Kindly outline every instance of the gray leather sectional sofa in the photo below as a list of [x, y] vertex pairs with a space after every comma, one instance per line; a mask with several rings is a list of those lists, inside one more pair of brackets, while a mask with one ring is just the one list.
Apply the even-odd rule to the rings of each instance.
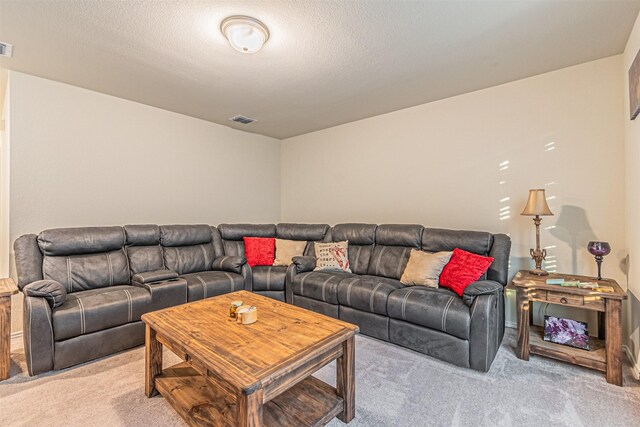
[[[25, 295], [23, 333], [28, 370], [31, 375], [67, 367], [136, 346], [144, 344], [144, 326], [139, 317], [146, 312], [243, 289], [251, 291], [358, 324], [364, 334], [401, 345], [458, 365], [484, 371], [489, 369], [504, 334], [504, 307], [503, 288], [506, 284], [510, 242], [508, 236], [481, 232], [431, 229], [415, 225], [339, 224], [333, 227], [321, 224], [222, 224], [217, 227], [206, 225], [137, 225], [56, 229], [21, 236], [14, 243], [19, 287]], [[496, 258], [486, 275], [468, 288], [462, 298], [448, 290], [404, 286], [399, 281], [412, 248], [433, 251], [451, 250], [455, 247]], [[270, 237], [308, 241], [303, 256], [297, 257], [289, 267], [249, 267], [244, 256], [243, 237]], [[352, 273], [315, 271], [314, 241], [337, 241], [348, 240]]]

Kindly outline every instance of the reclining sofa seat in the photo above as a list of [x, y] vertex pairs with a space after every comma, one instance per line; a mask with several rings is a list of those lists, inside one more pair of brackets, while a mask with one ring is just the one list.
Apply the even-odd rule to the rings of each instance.
[[[144, 326], [139, 318], [152, 303], [151, 294], [145, 289], [131, 285], [128, 259], [125, 252], [125, 234], [122, 227], [85, 227], [87, 228], [46, 230], [38, 235], [30, 234], [22, 236], [15, 241], [16, 263], [18, 274], [18, 286], [25, 293], [23, 338], [28, 370], [31, 375], [55, 369], [60, 369], [132, 347], [144, 342]], [[30, 296], [29, 289], [42, 280], [56, 281], [65, 288], [67, 296], [63, 303], [53, 309], [44, 297]]]
[[[160, 241], [163, 248], [163, 257], [164, 265], [170, 270], [174, 271], [187, 282], [187, 298], [188, 302], [194, 301], [244, 289], [251, 290], [250, 281], [250, 273], [243, 257], [237, 261], [224, 256], [220, 235], [217, 228], [204, 224], [198, 225], [160, 225]], [[236, 268], [225, 265], [228, 261], [234, 263]]]
[[[245, 250], [243, 237], [267, 237], [289, 240], [308, 241], [303, 255], [314, 255], [313, 242], [323, 240], [330, 226], [326, 224], [302, 224], [282, 223], [277, 225], [269, 224], [222, 224], [218, 226], [222, 240], [223, 250], [226, 255], [244, 256]], [[255, 293], [282, 301], [287, 301], [285, 293], [285, 279], [287, 266], [255, 266], [250, 268], [251, 288]]]
[[[338, 284], [345, 279], [356, 279], [361, 275], [366, 275], [374, 246], [377, 224], [338, 224], [330, 229], [324, 240], [328, 242], [349, 241], [348, 254], [351, 273], [339, 271], [312, 271], [315, 266], [315, 260], [306, 271], [302, 271], [297, 275], [298, 267], [295, 262], [289, 269], [287, 273], [288, 280], [287, 287], [291, 296], [289, 300], [295, 305], [339, 319], [338, 290]], [[310, 258], [315, 259], [315, 249], [309, 252]]]
[[[331, 241], [349, 240], [349, 258], [353, 273], [326, 271], [312, 271], [316, 261], [303, 258], [297, 258], [289, 270], [287, 287], [291, 289], [293, 303], [358, 325], [362, 333], [400, 345], [457, 365], [487, 372], [504, 336], [504, 300], [503, 289], [507, 281], [508, 260], [510, 251], [510, 239], [505, 235], [471, 231], [461, 231], [425, 228], [418, 225], [402, 225], [338, 224], [331, 229]], [[494, 257], [494, 261], [483, 277], [466, 289], [462, 297], [447, 289], [403, 285], [399, 280], [407, 264], [411, 249], [420, 249], [428, 252], [451, 251], [456, 247], [477, 254]], [[364, 253], [367, 268], [362, 267], [362, 247], [368, 248]], [[376, 243], [371, 245], [351, 245], [352, 240], [358, 243]], [[364, 240], [368, 233], [373, 233], [373, 240]]]
[[[24, 293], [23, 339], [29, 374], [34, 375], [54, 369], [64, 368], [143, 344], [145, 328], [140, 319], [144, 313], [244, 288], [251, 281], [244, 278], [250, 273], [243, 257], [214, 257], [222, 252], [222, 245], [217, 228], [206, 225], [179, 225], [175, 226], [139, 225], [128, 225], [124, 227], [87, 227], [46, 230], [37, 235], [29, 234], [19, 237], [14, 244], [19, 289]], [[58, 300], [51, 303], [39, 292], [40, 286], [51, 284], [54, 289], [63, 288]]]

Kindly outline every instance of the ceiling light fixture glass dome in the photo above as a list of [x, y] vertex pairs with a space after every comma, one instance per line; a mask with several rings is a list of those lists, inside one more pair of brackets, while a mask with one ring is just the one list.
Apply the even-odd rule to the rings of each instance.
[[221, 30], [233, 48], [238, 51], [244, 53], [254, 53], [260, 50], [269, 37], [269, 32], [266, 26], [256, 19], [246, 16], [232, 16], [223, 20], [221, 24]]

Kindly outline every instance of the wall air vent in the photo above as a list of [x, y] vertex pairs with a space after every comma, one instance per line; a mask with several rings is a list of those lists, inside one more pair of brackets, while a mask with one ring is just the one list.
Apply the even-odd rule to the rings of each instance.
[[248, 117], [241, 115], [237, 115], [235, 116], [230, 118], [229, 120], [239, 123], [244, 124], [250, 124], [257, 121], [256, 119]]
[[0, 56], [11, 57], [12, 55], [13, 46], [10, 44], [4, 42], [0, 42]]

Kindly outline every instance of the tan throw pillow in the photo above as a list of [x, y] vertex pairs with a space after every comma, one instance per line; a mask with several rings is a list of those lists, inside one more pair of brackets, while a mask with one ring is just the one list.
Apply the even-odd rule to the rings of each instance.
[[313, 271], [326, 270], [339, 270], [349, 272], [351, 272], [349, 264], [348, 253], [348, 241], [340, 241], [342, 242], [326, 243], [321, 243], [315, 242], [316, 267]]
[[412, 249], [410, 255], [410, 257], [400, 280], [404, 285], [419, 285], [437, 288], [439, 281], [439, 277], [446, 264], [449, 262], [453, 252], [444, 252], [430, 253]]
[[279, 239], [275, 238], [275, 258], [273, 266], [289, 266], [292, 262], [292, 258], [298, 256], [303, 256], [307, 241], [299, 241]]

